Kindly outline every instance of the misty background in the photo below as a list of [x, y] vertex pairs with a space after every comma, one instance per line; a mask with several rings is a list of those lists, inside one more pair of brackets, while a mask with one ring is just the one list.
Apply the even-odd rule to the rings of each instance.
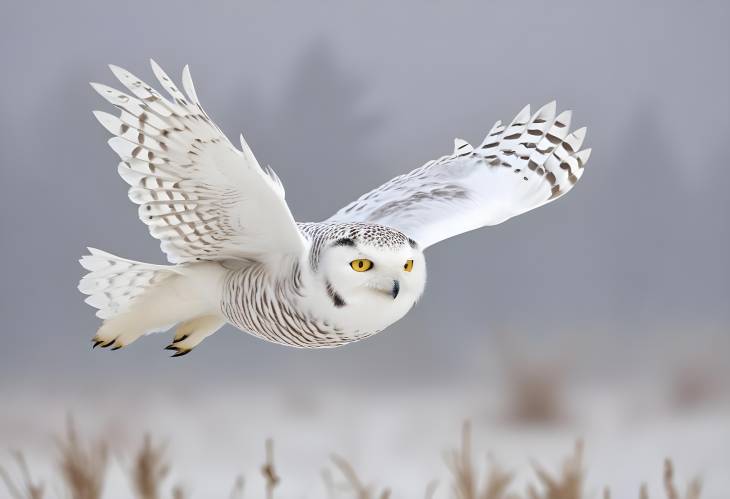
[[[730, 125], [730, 5], [726, 2], [443, 2], [90, 2], [8, 3], [0, 20], [0, 186], [2, 277], [0, 281], [0, 390], [4, 396], [6, 437], [55, 428], [81, 398], [107, 420], [116, 408], [176, 393], [189, 400], [218, 391], [237, 397], [271, 388], [304, 397], [320, 389], [363, 390], [377, 406], [381, 393], [419, 393], [424, 401], [440, 404], [439, 394], [496, 380], [507, 356], [572, 366], [568, 379], [585, 372], [628, 388], [641, 373], [700, 366], [725, 369], [730, 348], [730, 196], [726, 182]], [[426, 251], [429, 279], [424, 298], [407, 317], [371, 339], [333, 351], [304, 351], [268, 344], [227, 326], [183, 359], [169, 359], [163, 349], [171, 333], [144, 338], [120, 352], [90, 351], [90, 339], [100, 323], [75, 287], [82, 273], [77, 260], [89, 245], [137, 261], [165, 263], [157, 241], [150, 237], [116, 172], [117, 158], [105, 143], [109, 136], [90, 113], [110, 108], [86, 83], [93, 80], [121, 88], [105, 65], [118, 64], [157, 87], [147, 61], [151, 56], [175, 79], [188, 63], [203, 107], [231, 139], [242, 131], [261, 163], [272, 165], [285, 185], [289, 206], [298, 221], [321, 221], [364, 192], [451, 150], [456, 136], [477, 144], [497, 119], [508, 121], [528, 102], [536, 108], [555, 98], [559, 109], [574, 109], [572, 127], [589, 126], [585, 144], [594, 150], [579, 187], [555, 203], [506, 222], [442, 242]], [[36, 411], [50, 396], [58, 421]], [[461, 408], [450, 422], [456, 434], [460, 418], [474, 415]], [[277, 431], [263, 417], [257, 432]], [[33, 421], [23, 418], [24, 407], [36, 414]], [[719, 441], [730, 443], [727, 430]]]

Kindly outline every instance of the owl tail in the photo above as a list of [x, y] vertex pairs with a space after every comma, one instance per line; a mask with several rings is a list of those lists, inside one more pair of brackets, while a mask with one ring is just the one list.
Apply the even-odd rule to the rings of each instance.
[[201, 271], [191, 271], [182, 267], [150, 264], [124, 259], [90, 247], [89, 254], [82, 257], [79, 262], [88, 272], [80, 281], [78, 289], [89, 297], [84, 301], [98, 310], [96, 315], [105, 320], [93, 339], [94, 346], [111, 347], [118, 350], [146, 334], [166, 330], [176, 324], [180, 323], [175, 340], [168, 349], [176, 351], [176, 355], [187, 353], [203, 339], [221, 327], [223, 320], [209, 301], [201, 298]]
[[148, 291], [176, 274], [174, 267], [142, 263], [121, 258], [94, 248], [89, 248], [90, 254], [82, 257], [80, 263], [84, 269], [90, 271], [79, 281], [78, 290], [85, 294], [89, 295], [85, 302], [98, 310], [96, 314], [99, 318], [106, 319], [114, 318], [125, 311]]

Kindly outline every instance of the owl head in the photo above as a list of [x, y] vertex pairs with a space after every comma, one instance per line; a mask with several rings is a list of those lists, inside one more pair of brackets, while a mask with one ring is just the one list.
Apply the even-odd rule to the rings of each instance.
[[343, 310], [349, 308], [379, 314], [390, 310], [407, 312], [422, 294], [426, 280], [426, 269], [424, 256], [417, 243], [395, 229], [373, 224], [347, 224], [338, 230], [330, 231], [330, 237], [324, 242], [319, 254], [318, 271], [321, 276], [328, 296], [334, 306]]

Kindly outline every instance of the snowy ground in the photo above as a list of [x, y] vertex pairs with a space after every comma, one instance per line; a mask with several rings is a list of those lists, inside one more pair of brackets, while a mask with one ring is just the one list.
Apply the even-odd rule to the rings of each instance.
[[[196, 498], [227, 497], [236, 475], [245, 474], [247, 497], [262, 497], [263, 481], [259, 470], [264, 458], [264, 439], [275, 438], [275, 460], [282, 481], [276, 492], [278, 498], [325, 498], [321, 475], [332, 451], [348, 458], [365, 481], [392, 488], [394, 498], [421, 498], [429, 480], [439, 479], [438, 499], [449, 497], [449, 478], [442, 454], [459, 443], [461, 422], [469, 417], [473, 423], [475, 459], [482, 465], [491, 452], [503, 466], [518, 472], [513, 490], [523, 492], [525, 482], [534, 478], [528, 462], [533, 458], [554, 470], [571, 451], [576, 437], [585, 438], [588, 488], [596, 498], [607, 483], [617, 498], [637, 498], [639, 483], [648, 482], [651, 497], [662, 497], [661, 484], [662, 462], [667, 455], [674, 459], [680, 487], [697, 474], [704, 479], [704, 499], [730, 498], [730, 405], [725, 398], [717, 398], [680, 410], [658, 397], [650, 397], [641, 385], [619, 391], [593, 384], [585, 389], [575, 386], [562, 394], [561, 419], [553, 424], [526, 425], [509, 420], [505, 406], [506, 393], [474, 387], [448, 387], [380, 390], [334, 388], [312, 391], [256, 386], [177, 392], [151, 389], [148, 394], [96, 392], [79, 388], [76, 394], [4, 392], [0, 421], [0, 445], [5, 448], [23, 448], [37, 475], [53, 476], [53, 436], [62, 431], [67, 413], [72, 410], [80, 431], [87, 436], [106, 436], [116, 450], [107, 483], [107, 499], [129, 498], [129, 484], [123, 471], [129, 464], [129, 454], [139, 445], [145, 432], [169, 442], [173, 468], [170, 484], [181, 483]], [[2, 456], [0, 464], [11, 464]]]

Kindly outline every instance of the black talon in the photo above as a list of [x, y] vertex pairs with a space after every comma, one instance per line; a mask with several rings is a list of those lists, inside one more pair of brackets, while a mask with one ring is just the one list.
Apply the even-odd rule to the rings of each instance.
[[113, 351], [118, 350], [122, 348], [122, 345], [118, 345], [112, 348], [110, 349]]
[[92, 349], [94, 349], [98, 346], [104, 342], [101, 340], [93, 340], [91, 341], [93, 342]]
[[101, 345], [102, 348], [106, 348], [114, 344], [116, 340], [115, 338], [107, 343]]
[[168, 350], [173, 350], [177, 351], [178, 349], [174, 344], [170, 344], [163, 349]]
[[173, 344], [177, 343], [186, 339], [190, 336], [186, 334], [186, 335], [181, 336], [180, 338], [176, 339], [173, 340], [172, 343]]
[[171, 356], [172, 357], [178, 357], [186, 355], [192, 351], [192, 349], [188, 349], [186, 350], [179, 350], [178, 352]]

